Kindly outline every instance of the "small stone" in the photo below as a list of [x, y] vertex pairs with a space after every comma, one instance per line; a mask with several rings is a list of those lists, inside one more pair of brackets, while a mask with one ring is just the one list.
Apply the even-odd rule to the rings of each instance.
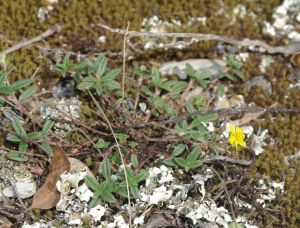
[[[36, 192], [36, 188], [35, 183], [30, 182], [26, 183], [22, 182], [15, 182], [16, 188], [20, 197], [23, 199], [30, 197]], [[2, 194], [6, 196], [7, 197], [16, 197], [16, 193], [14, 191], [12, 186], [10, 186], [3, 189]]]

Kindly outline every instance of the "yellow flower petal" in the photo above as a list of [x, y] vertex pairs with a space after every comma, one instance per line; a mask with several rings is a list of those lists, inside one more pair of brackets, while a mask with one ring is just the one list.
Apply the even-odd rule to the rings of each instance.
[[233, 125], [231, 124], [229, 124], [230, 133], [234, 135], [235, 135], [235, 129]]
[[232, 144], [236, 141], [236, 137], [234, 136], [230, 136], [229, 139], [230, 144]]
[[246, 142], [243, 141], [241, 142], [238, 143], [243, 147], [246, 147]]
[[236, 127], [236, 133], [239, 134], [243, 134], [243, 132], [241, 128], [240, 127]]

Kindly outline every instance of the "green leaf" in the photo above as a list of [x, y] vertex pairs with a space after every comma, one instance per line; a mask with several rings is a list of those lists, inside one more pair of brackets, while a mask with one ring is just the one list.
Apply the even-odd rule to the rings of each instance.
[[117, 189], [116, 192], [118, 194], [124, 197], [128, 198], [127, 192], [126, 188], [122, 187], [121, 187]]
[[192, 152], [188, 155], [186, 159], [190, 162], [193, 161], [195, 161], [200, 156], [200, 152], [198, 148], [194, 148]]
[[107, 80], [110, 81], [108, 80], [112, 80], [121, 72], [121, 68], [117, 68], [115, 69], [114, 69], [105, 74], [105, 76], [101, 77], [101, 81], [104, 82]]
[[127, 166], [125, 166], [125, 169], [127, 176], [128, 179], [133, 178], [133, 170], [132, 170]]
[[13, 93], [14, 91], [11, 87], [2, 85], [0, 85], [0, 94], [3, 94], [8, 95]]
[[48, 132], [38, 131], [40, 132], [31, 132], [27, 134], [27, 136], [28, 138], [33, 140], [38, 139], [40, 139], [48, 135]]
[[18, 153], [14, 152], [10, 152], [6, 154], [7, 158], [15, 161], [27, 161], [28, 159], [23, 157], [23, 154]]
[[243, 72], [237, 69], [231, 69], [239, 78], [244, 79], [244, 75]]
[[165, 164], [169, 166], [177, 166], [177, 164], [174, 158], [175, 157], [170, 157], [172, 158], [168, 158], [164, 159], [163, 163], [164, 161], [164, 165]]
[[116, 201], [115, 197], [109, 192], [108, 191], [104, 191], [101, 195], [101, 196], [103, 199], [104, 200], [108, 202], [112, 203]]
[[53, 151], [51, 147], [48, 142], [44, 141], [40, 143], [42, 144], [41, 145], [43, 148], [44, 149], [47, 151], [49, 156], [53, 157]]
[[97, 82], [97, 78], [96, 78], [93, 76], [88, 76], [84, 78], [83, 81], [86, 82]]
[[[185, 167], [188, 167], [189, 169], [196, 168], [202, 165], [203, 162], [198, 160], [199, 161], [196, 161], [188, 162]], [[187, 169], [186, 171], [188, 171]]]
[[20, 142], [18, 147], [18, 151], [22, 152], [26, 152], [27, 147], [27, 143], [25, 141], [21, 141], [23, 142]]
[[24, 141], [24, 139], [19, 137], [15, 135], [11, 135], [7, 137], [7, 140], [14, 142], [19, 142]]
[[206, 123], [206, 122], [210, 122], [217, 119], [218, 117], [218, 115], [216, 114], [207, 114], [200, 117], [201, 122]]
[[181, 158], [174, 158], [176, 163], [180, 166], [183, 167], [185, 167], [185, 165], [187, 162], [185, 159]]
[[186, 63], [186, 67], [183, 71], [190, 76], [194, 76], [194, 70], [192, 66], [188, 63]]
[[219, 154], [219, 151], [217, 147], [213, 145], [211, 145], [212, 148], [218, 157]]
[[134, 179], [137, 183], [148, 178], [146, 177], [150, 175], [149, 174], [142, 172], [140, 173], [138, 173], [135, 177], [134, 175]]
[[120, 82], [119, 84], [117, 81], [110, 81], [108, 82], [103, 83], [106, 85], [108, 91], [110, 91], [121, 88]]
[[0, 156], [0, 163], [3, 163], [4, 161], [4, 157], [2, 156]]
[[185, 145], [184, 144], [180, 144], [178, 145], [174, 148], [174, 149], [172, 153], [173, 156], [179, 156], [185, 149]]
[[138, 161], [138, 160], [135, 154], [132, 154], [131, 157], [131, 162], [134, 168], [137, 168], [139, 164]]
[[92, 87], [97, 91], [95, 92], [99, 95], [103, 92], [103, 88], [102, 84], [98, 82], [99, 83], [97, 83]]
[[43, 127], [42, 131], [47, 132], [49, 132], [54, 125], [55, 124], [55, 120], [53, 119], [47, 119], [43, 126]]
[[192, 127], [196, 127], [200, 125], [200, 123], [201, 125], [203, 121], [202, 120], [200, 116], [198, 116], [192, 121], [191, 125]]
[[197, 111], [191, 103], [187, 102], [186, 101], [186, 106], [188, 113], [193, 113]]
[[33, 79], [21, 79], [23, 80], [19, 80], [13, 83], [12, 82], [11, 88], [14, 90], [18, 90], [30, 84], [35, 80]]
[[145, 93], [145, 94], [149, 96], [153, 94], [152, 93], [148, 88], [147, 86], [143, 85], [141, 85], [141, 91]]
[[103, 181], [105, 182], [100, 183], [100, 185], [98, 185], [98, 189], [94, 192], [94, 196], [92, 197], [97, 197], [102, 195], [102, 194], [105, 190], [107, 183], [107, 181]]
[[111, 169], [110, 164], [108, 159], [105, 159], [103, 165], [103, 176], [106, 180], [110, 180], [111, 176]]
[[18, 119], [14, 118], [12, 124], [13, 127], [16, 132], [17, 133], [21, 135], [26, 136], [26, 134], [21, 123]]
[[34, 94], [36, 90], [36, 87], [34, 86], [32, 86], [30, 87], [24, 91], [23, 91], [19, 97], [19, 101], [23, 101], [25, 100]]
[[93, 191], [97, 191], [99, 188], [99, 184], [93, 177], [86, 175], [85, 177], [85, 181], [89, 188], [90, 187]]
[[94, 82], [81, 82], [83, 83], [79, 83], [77, 86], [77, 89], [81, 90], [90, 89], [94, 84]]
[[225, 89], [223, 85], [219, 83], [216, 84], [216, 85], [218, 89], [219, 96], [222, 97], [223, 97], [225, 93]]
[[133, 198], [137, 198], [139, 195], [138, 187], [136, 186], [130, 186], [130, 193], [131, 193]]
[[9, 73], [3, 70], [0, 70], [0, 85], [3, 85], [7, 77], [8, 74]]
[[100, 197], [94, 197], [89, 203], [88, 209], [90, 210], [92, 208], [96, 206], [101, 203], [102, 198]]
[[107, 62], [106, 58], [104, 54], [100, 54], [97, 58], [96, 62], [97, 66], [97, 76], [100, 77], [102, 76], [106, 69]]

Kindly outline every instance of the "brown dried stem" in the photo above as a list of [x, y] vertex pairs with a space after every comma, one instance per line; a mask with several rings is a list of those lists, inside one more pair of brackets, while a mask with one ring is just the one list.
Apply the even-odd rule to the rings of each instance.
[[[175, 38], [173, 37], [182, 38], [191, 38], [191, 40], [187, 42], [185, 41], [180, 41], [170, 44], [166, 44], [165, 47], [173, 47], [179, 45], [183, 45], [188, 46], [193, 43], [206, 40], [212, 40], [219, 41], [234, 45], [240, 47], [252, 47], [250, 46], [260, 47], [265, 49], [267, 53], [272, 54], [279, 53], [289, 55], [294, 53], [300, 51], [300, 45], [299, 43], [283, 46], [277, 46], [273, 47], [260, 40], [251, 40], [247, 38], [243, 40], [238, 40], [223, 36], [212, 34], [207, 34], [185, 33], [173, 33], [151, 32], [146, 32], [128, 31], [127, 35], [128, 39], [135, 36], [141, 36], [160, 37], [164, 37]], [[103, 24], [97, 24], [98, 26], [106, 29], [111, 32], [116, 33], [125, 34], [126, 32], [125, 30], [117, 29], [113, 29]]]

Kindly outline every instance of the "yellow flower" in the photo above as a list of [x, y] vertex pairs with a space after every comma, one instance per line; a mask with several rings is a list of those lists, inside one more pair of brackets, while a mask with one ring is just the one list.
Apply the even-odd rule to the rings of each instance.
[[246, 147], [246, 142], [244, 142], [245, 135], [240, 127], [236, 127], [236, 128], [232, 125], [231, 124], [229, 125], [230, 133], [229, 141], [232, 146], [236, 147], [236, 151], [238, 151], [238, 145], [241, 145], [242, 147]]

